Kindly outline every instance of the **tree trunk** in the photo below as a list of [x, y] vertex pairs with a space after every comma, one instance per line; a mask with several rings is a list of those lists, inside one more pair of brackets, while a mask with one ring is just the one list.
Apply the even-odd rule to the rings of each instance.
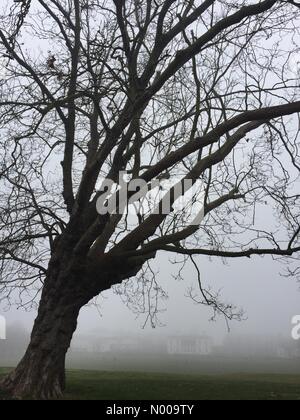
[[14, 398], [54, 399], [61, 398], [65, 389], [65, 362], [66, 354], [70, 346], [72, 338], [77, 326], [77, 321], [81, 308], [87, 304], [93, 297], [110, 288], [112, 284], [121, 283], [124, 279], [135, 276], [147, 259], [154, 258], [155, 253], [130, 260], [121, 261], [119, 256], [113, 257], [104, 256], [93, 261], [86, 261], [85, 257], [73, 256], [72, 251], [73, 247], [67, 242], [61, 241], [50, 261], [48, 272], [44, 285], [37, 318], [33, 329], [29, 346], [24, 357], [15, 370], [0, 383], [0, 389], [6, 392]]
[[65, 281], [63, 288], [61, 280], [54, 283], [52, 276], [52, 281], [49, 281], [45, 286], [40, 304], [39, 311], [31, 336], [31, 340], [25, 355], [15, 370], [5, 378], [0, 385], [0, 388], [14, 398], [55, 399], [62, 397], [65, 387], [65, 360], [72, 338], [77, 326], [77, 321], [80, 310], [87, 302], [89, 298], [84, 299], [82, 295], [78, 291], [74, 290], [74, 282]]

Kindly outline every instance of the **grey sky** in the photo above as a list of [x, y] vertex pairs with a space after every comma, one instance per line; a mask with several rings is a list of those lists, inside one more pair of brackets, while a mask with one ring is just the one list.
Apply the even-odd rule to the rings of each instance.
[[[246, 312], [247, 320], [240, 323], [232, 322], [231, 327], [232, 333], [268, 335], [281, 335], [289, 338], [291, 330], [291, 320], [294, 315], [300, 314], [299, 285], [294, 279], [288, 279], [280, 276], [281, 266], [270, 258], [261, 258], [253, 257], [252, 259], [230, 260], [227, 265], [223, 265], [221, 260], [214, 259], [210, 263], [207, 258], [201, 258], [202, 277], [205, 284], [209, 283], [216, 290], [222, 288], [222, 294], [225, 300], [241, 306]], [[77, 334], [98, 330], [100, 334], [111, 333], [122, 331], [132, 334], [143, 334], [147, 335], [185, 333], [201, 334], [205, 332], [212, 336], [216, 343], [221, 343], [227, 332], [226, 324], [222, 318], [218, 318], [216, 322], [209, 322], [211, 311], [195, 304], [185, 296], [187, 288], [192, 284], [196, 285], [196, 279], [194, 271], [187, 269], [185, 281], [178, 282], [172, 278], [171, 272], [176, 273], [176, 267], [168, 263], [169, 256], [165, 254], [155, 261], [155, 267], [160, 268], [160, 280], [168, 292], [170, 299], [160, 305], [168, 310], [159, 316], [165, 326], [152, 331], [149, 326], [142, 331], [143, 318], [136, 319], [134, 315], [124, 306], [119, 297], [109, 292], [104, 293], [104, 299], [100, 299], [101, 309], [101, 318], [95, 307], [84, 308], [81, 313]], [[35, 316], [35, 312], [25, 312], [21, 310], [11, 309], [9, 313], [5, 313], [8, 323], [19, 322], [23, 324], [29, 329]]]
[[[210, 284], [214, 290], [222, 289], [223, 299], [243, 308], [248, 319], [240, 323], [232, 322], [230, 325], [233, 332], [256, 334], [264, 334], [290, 336], [292, 316], [300, 313], [299, 285], [295, 279], [288, 279], [280, 276], [279, 272], [283, 270], [281, 266], [270, 258], [261, 259], [255, 256], [251, 259], [229, 260], [226, 266], [217, 257], [210, 262], [204, 257], [199, 259], [202, 278], [205, 285]], [[119, 297], [110, 292], [105, 292], [104, 299], [100, 299], [102, 317], [94, 307], [82, 309], [77, 334], [93, 330], [116, 332], [125, 330], [129, 333], [153, 334], [190, 333], [200, 334], [205, 332], [212, 336], [216, 342], [221, 342], [227, 333], [226, 323], [223, 318], [218, 318], [214, 324], [208, 321], [211, 315], [211, 310], [195, 305], [190, 299], [185, 296], [187, 288], [193, 284], [197, 288], [196, 273], [191, 269], [185, 270], [185, 282], [178, 282], [171, 277], [176, 273], [177, 267], [171, 265], [168, 261], [169, 255], [161, 254], [157, 260], [153, 262], [153, 267], [160, 270], [159, 280], [169, 295], [169, 300], [161, 303], [162, 308], [166, 307], [166, 311], [160, 315], [160, 320], [165, 326], [152, 331], [149, 325], [144, 332], [141, 328], [144, 318], [135, 319], [135, 315], [130, 312], [121, 301]], [[8, 323], [17, 322], [23, 323], [29, 330], [36, 315], [34, 311], [30, 312], [13, 308], [6, 314], [0, 306], [0, 313], [6, 316]]]

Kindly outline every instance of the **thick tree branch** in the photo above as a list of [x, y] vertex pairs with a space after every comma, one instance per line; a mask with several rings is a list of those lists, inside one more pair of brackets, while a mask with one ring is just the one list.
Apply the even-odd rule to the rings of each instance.
[[278, 0], [266, 0], [259, 3], [248, 6], [244, 6], [237, 12], [225, 18], [220, 21], [202, 36], [193, 44], [185, 49], [178, 52], [175, 59], [162, 74], [160, 78], [154, 83], [150, 89], [151, 95], [152, 96], [159, 91], [168, 80], [181, 68], [196, 55], [200, 53], [203, 48], [219, 34], [223, 31], [241, 22], [246, 18], [258, 15], [265, 12], [270, 9], [276, 4]]
[[[65, 123], [66, 139], [65, 143], [64, 158], [62, 163], [63, 173], [63, 197], [69, 213], [72, 213], [75, 200], [73, 189], [73, 172], [72, 174], [75, 141], [76, 123], [76, 115], [75, 100], [73, 99], [68, 102], [68, 117]], [[79, 58], [81, 43], [81, 11], [79, 1], [74, 0], [75, 19], [74, 36], [75, 39], [71, 54], [71, 72], [69, 85], [68, 96], [71, 98], [75, 96], [77, 88], [78, 68]]]
[[256, 255], [260, 256], [269, 255], [285, 257], [290, 257], [295, 254], [300, 252], [300, 247], [283, 249], [263, 249], [265, 248], [257, 249], [250, 249], [243, 251], [222, 251], [203, 249], [185, 249], [180, 247], [172, 246], [163, 246], [159, 249], [163, 251], [174, 252], [183, 255], [199, 255], [220, 257], [227, 258], [240, 258], [245, 257], [249, 258]]
[[[256, 129], [267, 121], [254, 121], [242, 127], [234, 134], [228, 138], [224, 145], [220, 147], [217, 151], [206, 157], [201, 160], [194, 167], [184, 178], [180, 183], [183, 185], [182, 191], [184, 191], [184, 180], [191, 180], [194, 184], [202, 173], [211, 166], [215, 165], [225, 159], [231, 152], [241, 139], [249, 132]], [[167, 218], [168, 214], [161, 211], [161, 210], [150, 215], [146, 220], [130, 233], [115, 247], [113, 251], [118, 253], [120, 249], [134, 250], [154, 234], [159, 225]], [[176, 186], [168, 192], [158, 205], [158, 209], [162, 209], [163, 201], [167, 201], [171, 209], [174, 203], [177, 198], [175, 194]]]
[[142, 175], [142, 179], [148, 182], [166, 170], [193, 153], [219, 141], [222, 136], [245, 123], [252, 121], [261, 121], [274, 119], [278, 117], [285, 116], [300, 112], [300, 101], [277, 106], [263, 108], [242, 113], [224, 122], [204, 136], [198, 137], [194, 140], [186, 144], [159, 161], [159, 162], [149, 169]]

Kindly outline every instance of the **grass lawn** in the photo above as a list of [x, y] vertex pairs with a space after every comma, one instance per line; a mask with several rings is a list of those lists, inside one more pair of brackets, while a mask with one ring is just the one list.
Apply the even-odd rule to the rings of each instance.
[[[184, 400], [300, 400], [300, 375], [242, 375], [218, 375], [211, 376], [162, 374], [83, 371], [68, 371], [68, 384], [65, 399], [70, 400]], [[0, 369], [0, 377], [8, 370]]]

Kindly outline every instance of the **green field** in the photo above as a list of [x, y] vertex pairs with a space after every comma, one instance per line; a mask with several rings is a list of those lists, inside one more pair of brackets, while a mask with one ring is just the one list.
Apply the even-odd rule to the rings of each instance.
[[[184, 400], [300, 400], [300, 375], [295, 375], [216, 375], [207, 376], [191, 375], [169, 375], [157, 374], [102, 372], [78, 371], [68, 371], [68, 385], [65, 400]], [[0, 377], [7, 371], [0, 368]]]

